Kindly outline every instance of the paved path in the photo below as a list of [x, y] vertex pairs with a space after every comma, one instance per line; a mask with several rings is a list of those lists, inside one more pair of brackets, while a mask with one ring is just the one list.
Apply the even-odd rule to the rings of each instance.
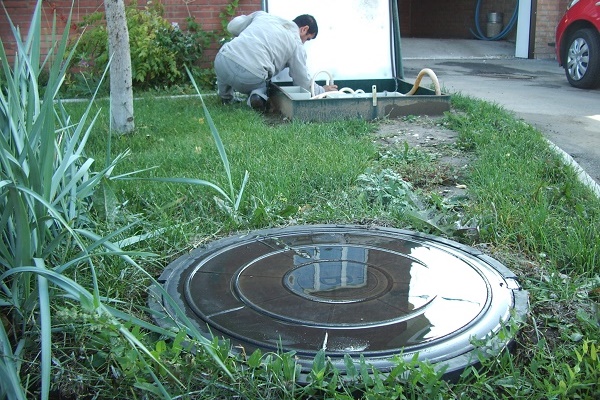
[[[600, 89], [592, 90], [575, 89], [569, 85], [562, 69], [555, 60], [527, 60], [513, 57], [514, 45], [507, 42], [490, 42], [470, 40], [402, 39], [403, 64], [405, 80], [412, 83], [421, 68], [432, 68], [445, 91], [451, 93], [457, 92], [501, 105], [540, 130], [547, 138], [571, 157], [585, 172], [593, 187], [600, 183]], [[420, 85], [428, 85], [426, 77]]]

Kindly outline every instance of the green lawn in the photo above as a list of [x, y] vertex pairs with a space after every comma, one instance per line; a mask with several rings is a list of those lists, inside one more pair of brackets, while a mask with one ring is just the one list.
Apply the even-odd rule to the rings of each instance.
[[[63, 187], [65, 196], [79, 175], [69, 169], [51, 176], [36, 168], [51, 154], [55, 169], [70, 151], [72, 133], [59, 135], [54, 143], [37, 136], [23, 164], [4, 174], [8, 190], [2, 192], [8, 221], [20, 221], [26, 204], [35, 216], [13, 225], [36, 240], [46, 240], [32, 262], [43, 259], [56, 274], [44, 281], [44, 268], [30, 275], [3, 261], [4, 285], [2, 293], [4, 334], [21, 363], [4, 362], [3, 382], [18, 376], [31, 393], [39, 393], [43, 375], [49, 371], [50, 393], [65, 397], [129, 398], [140, 397], [281, 399], [285, 398], [412, 398], [597, 398], [600, 366], [597, 353], [599, 332], [597, 307], [599, 294], [600, 201], [550, 149], [541, 133], [494, 105], [455, 94], [450, 112], [433, 122], [458, 133], [457, 143], [445, 148], [446, 154], [469, 157], [469, 166], [459, 172], [468, 194], [450, 198], [441, 197], [438, 188], [456, 172], [441, 164], [439, 156], [406, 144], [382, 147], [374, 135], [385, 121], [343, 121], [327, 123], [285, 122], [258, 114], [243, 105], [221, 106], [212, 95], [204, 99], [217, 131], [213, 133], [199, 97], [143, 98], [135, 102], [136, 131], [128, 136], [110, 133], [107, 100], [96, 100], [90, 110], [99, 114], [79, 159], [93, 158], [88, 177], [94, 179], [94, 171], [104, 171], [89, 193], [85, 181], [77, 181], [78, 197], [45, 204], [51, 215], [73, 215], [60, 223], [47, 224], [48, 214], [22, 186], [46, 179], [48, 187]], [[206, 342], [193, 329], [170, 331], [153, 326], [146, 304], [148, 286], [173, 259], [197, 246], [236, 232], [268, 227], [313, 223], [343, 223], [385, 225], [437, 234], [482, 249], [514, 271], [530, 297], [530, 311], [515, 340], [515, 350], [482, 360], [479, 368], [467, 368], [457, 383], [441, 380], [439, 371], [424, 363], [399, 361], [392, 374], [368, 374], [372, 367], [360, 363], [355, 379], [345, 381], [320, 353], [306, 385], [297, 383], [298, 368], [293, 353], [230, 355], [228, 343]], [[9, 306], [48, 317], [53, 330], [49, 349], [53, 358], [48, 370], [38, 365], [40, 325], [22, 313], [9, 312]], [[22, 245], [8, 224], [3, 233], [17, 263]], [[78, 121], [87, 106], [86, 102], [64, 104], [73, 121]], [[406, 124], [432, 124], [419, 117], [408, 117]], [[479, 234], [465, 236], [458, 227], [466, 224]], [[14, 301], [35, 286], [40, 294]], [[37, 171], [40, 179], [24, 179], [26, 170]], [[24, 202], [12, 203], [14, 193], [21, 193]], [[48, 236], [40, 235], [37, 227], [48, 227]], [[9, 184], [13, 171], [21, 184]], [[214, 140], [222, 140], [225, 157]], [[5, 151], [18, 151], [6, 142]], [[47, 292], [49, 303], [42, 307]]]
[[[456, 207], [441, 207], [432, 186], [413, 187], [405, 182], [424, 180], [416, 175], [436, 168], [436, 160], [420, 150], [398, 147], [395, 158], [404, 161], [390, 163], [390, 153], [385, 157], [372, 138], [379, 122], [349, 121], [326, 123], [271, 123], [274, 118], [265, 118], [242, 106], [222, 107], [210, 96], [205, 101], [224, 144], [231, 166], [233, 183], [238, 189], [245, 170], [250, 176], [236, 219], [214, 201], [215, 192], [205, 186], [128, 181], [114, 183], [125, 215], [137, 215], [149, 229], [165, 229], [164, 235], [146, 242], [143, 249], [160, 254], [163, 262], [147, 264], [155, 276], [170, 259], [193, 246], [237, 231], [286, 224], [339, 222], [380, 224], [443, 234], [484, 249], [516, 272], [530, 295], [530, 316], [517, 338], [517, 351], [484, 361], [481, 370], [468, 369], [458, 383], [443, 383], [431, 369], [406, 366], [415, 385], [401, 385], [402, 379], [378, 377], [368, 385], [360, 382], [340, 384], [335, 371], [329, 370], [312, 385], [294, 388], [280, 363], [294, 363], [285, 355], [265, 355], [267, 362], [245, 370], [242, 361], [228, 360], [237, 377], [220, 388], [216, 381], [191, 380], [190, 387], [203, 388], [211, 395], [233, 393], [252, 398], [270, 398], [307, 396], [346, 398], [350, 392], [368, 398], [486, 397], [569, 398], [576, 396], [592, 398], [598, 394], [597, 319], [593, 314], [594, 292], [599, 284], [599, 200], [575, 179], [575, 173], [550, 149], [540, 133], [495, 105], [455, 95], [451, 110], [441, 122], [460, 134], [454, 151], [466, 152], [474, 159], [465, 176], [469, 196]], [[154, 167], [140, 176], [197, 178], [211, 181], [225, 187], [229, 184], [198, 98], [176, 99], [144, 99], [136, 102], [136, 132], [130, 136], [112, 137], [112, 154], [131, 149], [131, 155], [119, 166], [118, 173]], [[435, 220], [449, 225], [457, 221], [476, 221], [480, 233], [476, 243], [425, 222]], [[100, 160], [104, 157], [108, 132], [104, 115], [96, 126], [88, 151]], [[402, 177], [392, 174], [402, 170]]]

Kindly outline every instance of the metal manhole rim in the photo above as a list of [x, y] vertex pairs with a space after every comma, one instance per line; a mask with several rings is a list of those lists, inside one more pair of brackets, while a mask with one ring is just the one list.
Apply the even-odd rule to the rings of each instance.
[[[467, 255], [474, 262], [478, 262], [506, 281], [505, 289], [510, 293], [512, 303], [501, 312], [504, 324], [522, 319], [527, 310], [527, 294], [519, 287], [517, 277], [498, 261], [471, 247], [440, 237], [401, 229], [373, 226], [328, 224], [324, 225], [305, 225], [266, 229], [237, 234], [220, 239], [181, 257], [167, 267], [158, 281], [164, 286], [179, 305], [185, 307], [182, 294], [173, 290], [172, 279], [179, 279], [182, 269], [195, 265], [203, 259], [216, 257], [221, 253], [226, 253], [226, 248], [235, 248], [241, 243], [251, 243], [260, 238], [275, 238], [281, 241], [281, 237], [298, 236], [308, 234], [324, 234], [341, 235], [349, 233], [397, 238], [399, 237], [422, 241], [428, 245], [449, 249], [458, 254]], [[438, 349], [430, 349], [425, 341], [422, 345], [387, 351], [361, 352], [371, 355], [366, 359], [381, 370], [389, 369], [392, 356], [400, 353], [404, 356], [419, 354], [419, 358], [425, 360], [429, 359], [449, 365], [453, 365], [452, 370], [464, 368], [463, 363], [476, 358], [472, 353], [476, 350], [469, 338], [462, 346], [456, 346], [446, 355]], [[299, 363], [308, 369], [315, 353], [300, 349], [296, 351], [301, 355]], [[344, 370], [342, 356], [349, 351], [329, 351], [335, 365]], [[163, 301], [149, 299], [152, 310], [162, 310], [166, 307]], [[455, 341], [462, 335], [466, 335], [470, 329], [468, 325], [461, 330], [467, 331], [450, 335], [450, 341]], [[206, 327], [201, 326], [205, 321], [195, 321], [202, 332], [208, 334]], [[251, 343], [250, 347], [261, 348], [260, 343]], [[171, 324], [158, 318], [157, 322], [166, 325]], [[350, 351], [352, 358], [360, 353]], [[295, 350], [286, 348], [282, 344], [282, 350]], [[503, 327], [497, 326], [494, 330], [498, 331]], [[493, 340], [497, 332], [491, 332]], [[270, 351], [279, 345], [265, 349]], [[516, 296], [516, 292], [524, 292]], [[506, 340], [513, 340], [509, 336]]]

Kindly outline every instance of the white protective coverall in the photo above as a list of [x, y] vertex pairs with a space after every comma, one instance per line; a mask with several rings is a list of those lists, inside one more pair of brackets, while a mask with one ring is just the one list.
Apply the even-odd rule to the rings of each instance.
[[[294, 85], [302, 87], [310, 91], [310, 79], [306, 65], [306, 53], [296, 23], [267, 13], [263, 11], [258, 11], [251, 14], [238, 16], [229, 22], [227, 29], [234, 37], [231, 41], [223, 45], [215, 59], [215, 70], [217, 78], [218, 94], [224, 100], [233, 99], [233, 90], [249, 95], [256, 94], [267, 100], [266, 86], [268, 81], [284, 69], [289, 66], [289, 73]], [[315, 83], [315, 94], [321, 94], [326, 90]]]

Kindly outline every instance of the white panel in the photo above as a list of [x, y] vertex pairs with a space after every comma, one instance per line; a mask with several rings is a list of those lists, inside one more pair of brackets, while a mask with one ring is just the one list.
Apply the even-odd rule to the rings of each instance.
[[[393, 78], [392, 63], [390, 13], [388, 0], [268, 0], [266, 4], [266, 11], [290, 20], [301, 14], [309, 14], [315, 16], [319, 29], [317, 38], [305, 43], [308, 59], [307, 64], [310, 76], [323, 70], [332, 73], [334, 81], [338, 79], [360, 79]], [[289, 75], [285, 75], [273, 80], [289, 80]], [[322, 74], [316, 79], [325, 80], [328, 75]]]
[[530, 27], [531, 17], [531, 0], [520, 0], [519, 4], [517, 26], [515, 53], [515, 57], [524, 58], [529, 58]]

